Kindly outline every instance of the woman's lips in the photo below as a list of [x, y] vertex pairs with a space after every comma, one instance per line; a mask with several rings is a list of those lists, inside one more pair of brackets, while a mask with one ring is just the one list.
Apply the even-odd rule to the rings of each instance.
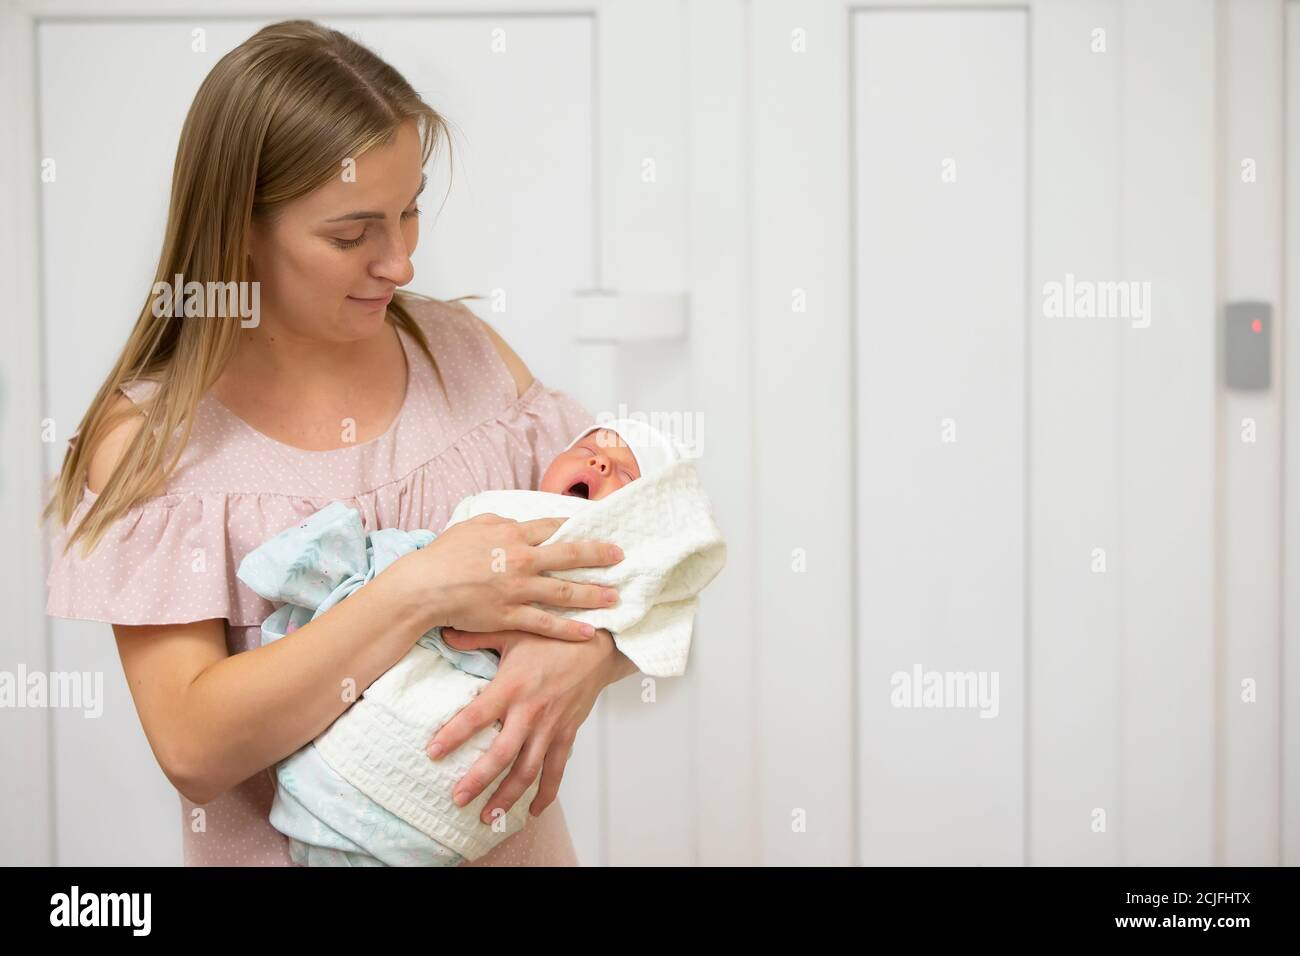
[[384, 307], [392, 300], [394, 293], [390, 292], [386, 295], [381, 297], [371, 298], [365, 298], [353, 296], [348, 296], [348, 299], [364, 308], [370, 308], [372, 309]]

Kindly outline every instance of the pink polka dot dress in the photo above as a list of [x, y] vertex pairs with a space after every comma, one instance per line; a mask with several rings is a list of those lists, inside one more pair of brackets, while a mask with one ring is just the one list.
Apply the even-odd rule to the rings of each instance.
[[[181, 623], [224, 618], [230, 655], [260, 647], [260, 622], [275, 609], [235, 578], [235, 571], [246, 554], [268, 538], [332, 502], [341, 501], [360, 510], [367, 528], [441, 529], [460, 499], [487, 489], [536, 488], [546, 467], [578, 431], [595, 423], [594, 417], [574, 399], [535, 380], [520, 396], [513, 377], [474, 314], [463, 304], [407, 297], [405, 301], [429, 341], [442, 381], [417, 342], [399, 329], [407, 360], [408, 382], [404, 403], [388, 431], [373, 440], [328, 451], [306, 451], [263, 436], [208, 393], [199, 403], [190, 440], [163, 494], [140, 503], [119, 519], [88, 557], [63, 552], [64, 529], [54, 530], [47, 614], [126, 625]], [[268, 823], [274, 785], [268, 768], [199, 808], [180, 794], [184, 865], [290, 865], [287, 839]], [[153, 384], [138, 381], [123, 390], [137, 402]], [[71, 521], [77, 523], [96, 497], [88, 488]], [[518, 837], [541, 825], [559, 808], [555, 803]]]

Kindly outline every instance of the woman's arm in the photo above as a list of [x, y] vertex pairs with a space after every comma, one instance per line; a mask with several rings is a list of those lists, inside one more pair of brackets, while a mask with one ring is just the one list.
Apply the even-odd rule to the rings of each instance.
[[368, 585], [305, 626], [264, 647], [227, 657], [223, 620], [159, 626], [114, 626], [120, 656], [141, 723], [159, 764], [172, 784], [191, 801], [202, 804], [287, 756], [321, 733], [379, 676], [403, 656], [427, 628], [412, 608], [402, 606], [406, 597], [379, 575]]
[[[190, 800], [202, 804], [290, 754], [324, 730], [372, 682], [404, 655], [427, 628], [428, 608], [417, 606], [399, 580], [382, 574], [356, 594], [302, 628], [269, 645], [228, 657], [224, 624], [220, 619], [172, 625], [113, 626], [121, 660], [145, 734], [166, 777]], [[96, 494], [102, 489], [143, 418], [135, 414], [109, 431], [94, 446], [86, 482]], [[130, 410], [134, 404], [122, 395], [114, 410]], [[375, 628], [376, 620], [386, 621], [386, 627]]]
[[638, 671], [637, 665], [615, 645], [612, 634], [606, 629], [600, 628], [596, 632], [608, 641], [612, 652], [610, 666], [610, 678], [607, 683], [614, 683]]

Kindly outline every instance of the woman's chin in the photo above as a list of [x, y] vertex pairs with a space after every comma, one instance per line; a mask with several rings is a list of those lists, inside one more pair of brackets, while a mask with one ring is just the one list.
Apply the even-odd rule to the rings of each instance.
[[356, 307], [354, 303], [347, 301], [340, 310], [338, 327], [341, 333], [340, 337], [350, 341], [363, 340], [380, 333], [384, 328], [387, 316], [387, 308], [368, 309]]

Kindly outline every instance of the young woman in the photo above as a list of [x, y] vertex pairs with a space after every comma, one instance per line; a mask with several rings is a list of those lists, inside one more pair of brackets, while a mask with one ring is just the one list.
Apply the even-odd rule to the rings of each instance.
[[287, 839], [268, 824], [275, 763], [312, 740], [434, 624], [459, 648], [493, 647], [503, 654], [498, 677], [429, 742], [449, 753], [480, 729], [501, 721], [498, 739], [459, 785], [458, 802], [471, 800], [514, 764], [483, 810], [508, 809], [541, 773], [531, 824], [475, 864], [575, 864], [573, 845], [555, 796], [577, 731], [605, 686], [636, 670], [608, 635], [531, 606], [600, 607], [618, 600], [611, 590], [569, 583], [540, 572], [612, 564], [622, 556], [604, 542], [543, 546], [562, 518], [515, 523], [489, 514], [456, 526], [306, 626], [263, 648], [258, 626], [272, 608], [234, 577], [242, 556], [270, 536], [337, 499], [361, 510], [368, 528], [441, 528], [460, 498], [484, 489], [535, 486], [542, 468], [592, 416], [571, 398], [538, 382], [498, 335], [461, 304], [396, 293], [411, 280], [424, 166], [446, 125], [391, 67], [345, 35], [302, 20], [269, 25], [220, 60], [200, 87], [181, 132], [157, 283], [259, 283], [256, 317], [185, 314], [150, 299], [70, 443], [49, 509], [61, 524], [50, 575], [49, 614], [111, 622], [140, 720], [160, 767], [181, 794], [186, 865], [289, 864]]

